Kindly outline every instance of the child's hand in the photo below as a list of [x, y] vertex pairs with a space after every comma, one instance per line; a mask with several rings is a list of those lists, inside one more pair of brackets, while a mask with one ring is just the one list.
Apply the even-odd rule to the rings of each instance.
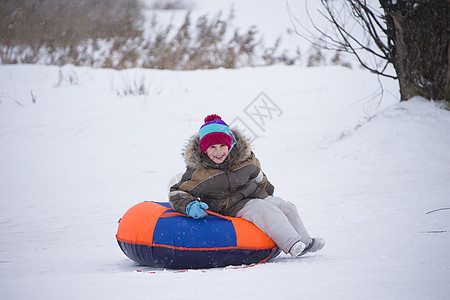
[[209, 207], [206, 203], [202, 202], [197, 201], [199, 200], [194, 200], [187, 205], [186, 210], [186, 214], [191, 217], [195, 219], [202, 218], [206, 216], [206, 211], [205, 213], [204, 209], [208, 209]]

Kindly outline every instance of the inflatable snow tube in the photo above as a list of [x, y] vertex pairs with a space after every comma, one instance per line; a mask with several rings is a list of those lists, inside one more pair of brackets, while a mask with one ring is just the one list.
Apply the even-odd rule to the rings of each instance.
[[134, 261], [142, 265], [165, 268], [182, 269], [221, 267], [232, 265], [247, 265], [267, 261], [275, 257], [281, 252], [271, 239], [252, 223], [240, 218], [226, 217], [208, 211], [208, 215], [201, 219], [194, 219], [173, 211], [168, 203], [152, 202], [142, 202], [129, 209], [119, 221], [119, 225], [116, 237], [119, 245], [125, 255]]

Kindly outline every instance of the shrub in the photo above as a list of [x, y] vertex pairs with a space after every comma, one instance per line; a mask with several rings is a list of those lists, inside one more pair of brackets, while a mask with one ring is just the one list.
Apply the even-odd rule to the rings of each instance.
[[132, 38], [142, 35], [141, 28], [143, 20], [141, 3], [137, 0], [117, 0], [113, 1], [97, 0], [25, 0], [21, 1], [11, 0], [1, 0], [0, 5], [0, 29], [0, 42], [4, 45], [10, 45], [29, 46], [35, 49], [45, 46], [56, 48], [77, 45], [88, 39], [107, 39], [113, 37], [125, 37]]
[[[149, 31], [150, 36], [144, 36], [143, 26], [144, 20], [142, 13], [143, 7], [139, 0], [26, 0], [22, 1], [4, 0], [0, 2], [0, 62], [4, 64], [13, 63], [35, 63], [57, 65], [71, 64], [81, 66], [122, 69], [129, 68], [147, 68], [181, 70], [223, 68], [237, 68], [247, 66], [269, 65], [279, 63], [290, 65], [300, 63], [301, 54], [299, 48], [294, 54], [280, 48], [281, 37], [270, 47], [265, 46], [256, 27], [252, 26], [246, 30], [233, 27], [234, 12], [233, 7], [226, 17], [221, 12], [213, 16], [205, 15], [193, 20], [190, 12], [186, 13], [183, 23], [179, 27], [159, 23], [155, 16], [151, 19]], [[184, 1], [169, 1], [157, 0], [153, 5], [172, 4], [164, 8], [186, 5]], [[311, 55], [308, 66], [321, 64], [320, 49]]]

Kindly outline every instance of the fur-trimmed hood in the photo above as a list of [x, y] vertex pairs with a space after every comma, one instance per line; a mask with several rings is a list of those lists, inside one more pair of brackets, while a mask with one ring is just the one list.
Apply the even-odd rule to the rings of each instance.
[[182, 152], [186, 163], [189, 168], [217, 168], [222, 169], [228, 166], [242, 163], [251, 157], [252, 155], [251, 143], [249, 139], [242, 134], [238, 129], [234, 128], [230, 130], [233, 135], [235, 139], [235, 143], [230, 152], [225, 162], [219, 165], [213, 162], [206, 154], [202, 153], [199, 143], [199, 133], [190, 138]]

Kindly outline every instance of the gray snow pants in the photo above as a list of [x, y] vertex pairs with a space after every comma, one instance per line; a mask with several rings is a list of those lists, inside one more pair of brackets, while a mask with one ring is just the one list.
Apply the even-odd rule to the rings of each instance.
[[306, 245], [310, 245], [311, 239], [299, 215], [296, 207], [293, 203], [286, 201], [279, 197], [269, 196], [263, 199], [252, 199], [235, 215], [251, 222], [254, 224], [271, 238], [280, 249], [287, 253], [296, 242], [301, 241]]

